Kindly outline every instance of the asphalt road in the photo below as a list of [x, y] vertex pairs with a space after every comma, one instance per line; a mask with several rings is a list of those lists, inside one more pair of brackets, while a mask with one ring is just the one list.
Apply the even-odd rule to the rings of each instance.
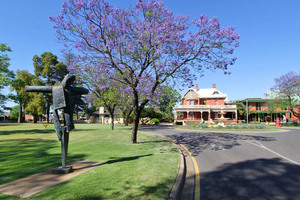
[[199, 131], [174, 129], [163, 126], [159, 126], [152, 128], [143, 128], [141, 130], [163, 135], [175, 139], [179, 144], [183, 144], [193, 155], [197, 162], [200, 173], [200, 196], [201, 200], [250, 199], [291, 200], [300, 200], [300, 129], [290, 129], [286, 132], [269, 133], [265, 132], [256, 133], [252, 132], [247, 133], [225, 132], [203, 132]]

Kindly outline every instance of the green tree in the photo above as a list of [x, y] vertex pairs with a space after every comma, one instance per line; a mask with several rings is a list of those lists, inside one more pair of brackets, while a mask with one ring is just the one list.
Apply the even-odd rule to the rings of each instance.
[[181, 98], [180, 94], [173, 86], [169, 85], [165, 85], [160, 88], [160, 96], [158, 102], [156, 101], [152, 101], [151, 104], [144, 109], [141, 115], [141, 117], [145, 117], [163, 119], [161, 118], [173, 119], [174, 117], [173, 110], [176, 103], [180, 102]]
[[[6, 52], [11, 52], [11, 51], [10, 47], [5, 44], [1, 43], [0, 44], [0, 91], [6, 86], [7, 86], [10, 84], [14, 77], [14, 72], [8, 69], [10, 60]], [[7, 98], [6, 96], [1, 93], [0, 94], [0, 107], [4, 107], [3, 106]]]
[[25, 111], [27, 115], [28, 114], [32, 115], [34, 118], [34, 123], [37, 123], [38, 117], [45, 113], [44, 112], [46, 108], [46, 103], [47, 105], [46, 99], [45, 99], [43, 94], [41, 93], [36, 93], [32, 92], [30, 93], [29, 94], [29, 98], [32, 100], [28, 102], [28, 103]]
[[17, 120], [19, 115], [19, 105], [17, 105], [11, 108], [10, 109], [10, 119], [15, 120]]
[[12, 81], [11, 87], [10, 90], [16, 92], [16, 94], [10, 94], [10, 100], [11, 98], [14, 102], [19, 104], [19, 112], [18, 123], [22, 123], [23, 121], [23, 110], [26, 106], [29, 100], [29, 95], [26, 91], [25, 93], [25, 86], [28, 85], [32, 85], [34, 81], [37, 78], [26, 70], [17, 70], [16, 77], [16, 79]]
[[108, 87], [101, 89], [97, 88], [94, 92], [95, 97], [96, 95], [96, 100], [94, 103], [94, 104], [99, 106], [104, 105], [110, 115], [112, 120], [111, 123], [111, 130], [114, 130], [114, 117], [116, 109], [119, 104], [120, 97], [118, 88], [116, 87]]
[[[68, 71], [67, 66], [63, 63], [58, 61], [57, 56], [55, 55], [50, 52], [45, 52], [39, 56], [35, 55], [33, 58], [34, 70], [35, 75], [43, 80], [43, 85], [52, 86], [56, 84], [57, 82], [61, 82], [66, 74], [68, 74]], [[52, 95], [50, 94], [45, 94], [47, 105], [47, 122], [49, 122], [50, 107], [52, 104]]]
[[74, 111], [76, 114], [76, 120], [79, 120], [79, 112], [84, 112], [86, 108], [87, 105], [86, 104], [85, 99], [81, 96], [77, 98], [76, 99]]
[[180, 94], [174, 87], [170, 86], [163, 86], [162, 91], [163, 89], [163, 92], [159, 100], [159, 102], [160, 102], [158, 106], [160, 111], [163, 113], [164, 113], [164, 118], [174, 118], [174, 114], [173, 113], [174, 107], [176, 104], [176, 103], [180, 102], [181, 98], [181, 96]]
[[247, 105], [242, 102], [238, 101], [237, 100], [236, 104], [238, 112], [238, 114], [240, 117], [240, 119], [244, 119], [244, 121], [247, 117], [247, 112], [249, 116], [251, 114], [254, 112], [250, 110], [252, 110], [252, 106], [249, 106], [248, 104], [248, 113], [247, 110]]
[[131, 104], [131, 99], [129, 95], [124, 95], [124, 96], [120, 101], [120, 102], [119, 106], [118, 106], [121, 111], [121, 116], [123, 117], [125, 126], [128, 126], [129, 120], [132, 114], [133, 110], [133, 108]]
[[158, 109], [153, 108], [155, 107], [148, 107], [144, 108], [143, 112], [142, 110], [141, 118], [145, 118], [145, 117], [149, 118], [153, 119], [151, 118], [156, 118], [160, 119], [164, 117], [164, 113], [163, 113]]
[[288, 103], [287, 105], [285, 100], [283, 103], [279, 97], [278, 99], [279, 94], [273, 91], [267, 91], [266, 95], [265, 93], [266, 100], [267, 98], [266, 105], [268, 109], [268, 113], [269, 113], [271, 117], [270, 116], [270, 121], [273, 121], [273, 115], [271, 114], [275, 113], [276, 109], [280, 108], [281, 109], [283, 110], [288, 107]]

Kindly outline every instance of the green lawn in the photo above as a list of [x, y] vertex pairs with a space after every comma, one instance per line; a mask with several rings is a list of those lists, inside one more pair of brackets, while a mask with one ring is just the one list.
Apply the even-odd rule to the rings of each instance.
[[[167, 199], [169, 193], [174, 183], [177, 174], [179, 163], [179, 155], [175, 146], [166, 140], [150, 133], [142, 132], [138, 132], [138, 144], [132, 145], [130, 142], [131, 131], [129, 127], [121, 126], [117, 126], [115, 131], [110, 131], [110, 125], [84, 124], [76, 124], [76, 129], [70, 133], [70, 137], [68, 161], [83, 160], [101, 162], [105, 164], [71, 179], [66, 182], [42, 192], [28, 199], [129, 199]], [[42, 124], [0, 124], [0, 184], [2, 184], [61, 165], [60, 144], [54, 130], [53, 125], [49, 125], [46, 129]], [[21, 199], [1, 194], [0, 194], [0, 199]]]
[[206, 128], [201, 128], [189, 126], [182, 126], [176, 125], [178, 126], [174, 126], [175, 128], [180, 129], [188, 129], [192, 130], [207, 131], [213, 131], [222, 132], [226, 131], [235, 132], [278, 132], [285, 131], [284, 129], [278, 128], [274, 126], [268, 125], [264, 125], [264, 128], [260, 129], [254, 128], [246, 128], [246, 125], [241, 125], [243, 126], [237, 129], [229, 128], [223, 127], [225, 128], [219, 128], [215, 127], [211, 128], [212, 127]]

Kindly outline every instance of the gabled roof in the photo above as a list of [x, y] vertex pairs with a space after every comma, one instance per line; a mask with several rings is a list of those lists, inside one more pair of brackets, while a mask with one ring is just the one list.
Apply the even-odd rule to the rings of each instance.
[[182, 97], [182, 98], [189, 99], [198, 99], [199, 98], [199, 94], [196, 92], [197, 91], [192, 88], [189, 88]]
[[207, 98], [224, 98], [226, 102], [228, 99], [227, 94], [225, 94], [221, 92], [217, 89], [216, 88], [200, 89], [197, 92], [195, 89], [191, 88], [189, 88], [185, 93], [182, 98], [189, 99]]
[[211, 88], [207, 89], [199, 89], [198, 92], [197, 92], [200, 98], [227, 98], [227, 95], [219, 91], [218, 89], [214, 88]]

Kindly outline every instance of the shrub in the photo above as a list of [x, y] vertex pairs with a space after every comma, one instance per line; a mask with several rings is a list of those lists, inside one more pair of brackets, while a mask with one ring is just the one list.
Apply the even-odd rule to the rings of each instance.
[[188, 121], [184, 121], [184, 125], [186, 126], [190, 126], [192, 124]]
[[233, 129], [233, 125], [226, 125], [225, 129], [226, 128], [229, 129]]
[[159, 119], [155, 118], [152, 118], [151, 120], [151, 124], [158, 124], [160, 122]]
[[240, 129], [247, 129], [247, 126], [240, 126]]
[[236, 124], [237, 125], [233, 125], [232, 128], [233, 129], [240, 129], [240, 127]]
[[192, 122], [191, 125], [193, 127], [199, 127], [200, 124], [196, 122]]
[[216, 126], [217, 129], [223, 129], [224, 127], [220, 125]]
[[201, 127], [204, 128], [208, 128], [208, 125], [206, 124], [202, 124]]
[[255, 129], [255, 126], [253, 125], [248, 125], [248, 129]]
[[256, 128], [259, 129], [265, 129], [267, 127], [263, 125], [257, 125]]

